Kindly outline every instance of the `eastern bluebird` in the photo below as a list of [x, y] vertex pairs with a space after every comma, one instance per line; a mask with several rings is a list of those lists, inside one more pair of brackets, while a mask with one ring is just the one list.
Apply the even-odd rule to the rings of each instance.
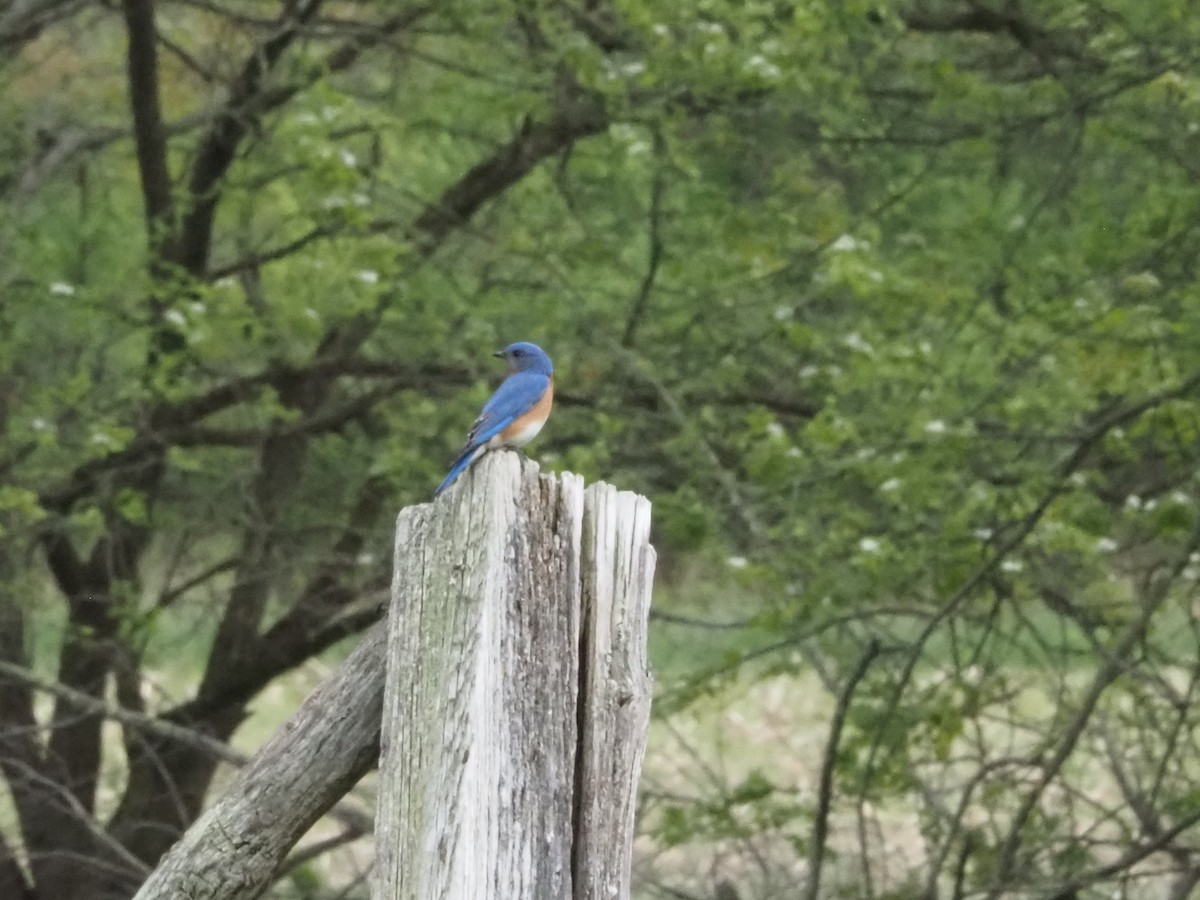
[[486, 404], [468, 433], [465, 446], [435, 493], [435, 497], [444, 492], [471, 463], [489, 449], [505, 446], [522, 446], [534, 438], [548, 419], [553, 399], [553, 365], [547, 354], [535, 344], [519, 341], [494, 354], [508, 361], [510, 373]]

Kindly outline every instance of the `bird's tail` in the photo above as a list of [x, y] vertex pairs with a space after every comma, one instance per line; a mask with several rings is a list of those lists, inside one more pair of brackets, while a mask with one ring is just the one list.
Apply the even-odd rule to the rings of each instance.
[[439, 496], [454, 483], [459, 476], [475, 459], [486, 448], [478, 446], [468, 446], [455, 461], [450, 470], [435, 492], [435, 498]]

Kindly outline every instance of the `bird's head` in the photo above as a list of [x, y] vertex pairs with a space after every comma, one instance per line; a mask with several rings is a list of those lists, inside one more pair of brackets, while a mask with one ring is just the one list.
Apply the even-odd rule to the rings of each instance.
[[493, 355], [505, 359], [509, 366], [511, 372], [531, 371], [550, 376], [553, 372], [553, 365], [548, 355], [537, 345], [527, 342], [516, 342]]

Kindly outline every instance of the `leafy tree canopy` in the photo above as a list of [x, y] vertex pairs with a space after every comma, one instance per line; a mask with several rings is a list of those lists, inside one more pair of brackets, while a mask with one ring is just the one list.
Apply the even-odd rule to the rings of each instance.
[[[661, 555], [662, 716], [670, 719], [731, 682], [818, 675], [840, 712], [824, 746], [829, 789], [808, 791], [787, 780], [784, 746], [744, 779], [690, 798], [651, 782], [642, 821], [654, 847], [757, 841], [785, 850], [758, 882], [730, 869], [746, 896], [769, 896], [769, 886], [901, 896], [1168, 892], [1182, 898], [1197, 884], [1197, 613], [1200, 182], [1200, 20], [1183, 0], [844, 2], [327, 3], [320, 0], [124, 0], [120, 5], [44, 0], [0, 11], [0, 570], [0, 764], [11, 800], [0, 819], [0, 897], [125, 897], [203, 805], [218, 766], [210, 752], [127, 726], [110, 742], [82, 697], [61, 691], [44, 704], [23, 671], [227, 741], [268, 684], [373, 622], [390, 572], [389, 521], [398, 506], [427, 499], [496, 374], [486, 352], [518, 338], [541, 342], [557, 362], [559, 409], [534, 451], [542, 461], [650, 494]], [[873, 816], [907, 809], [920, 851], [889, 871]], [[644, 884], [711, 890], [665, 857], [645, 863]], [[737, 618], [739, 627], [713, 632], [694, 620]]]

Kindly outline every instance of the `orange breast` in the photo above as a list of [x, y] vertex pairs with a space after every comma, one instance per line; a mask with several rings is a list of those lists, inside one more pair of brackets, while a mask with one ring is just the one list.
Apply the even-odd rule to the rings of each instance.
[[552, 407], [554, 390], [552, 379], [541, 399], [525, 414], [515, 420], [496, 436], [500, 439], [496, 443], [502, 445], [520, 446], [531, 440], [538, 434], [548, 418]]

